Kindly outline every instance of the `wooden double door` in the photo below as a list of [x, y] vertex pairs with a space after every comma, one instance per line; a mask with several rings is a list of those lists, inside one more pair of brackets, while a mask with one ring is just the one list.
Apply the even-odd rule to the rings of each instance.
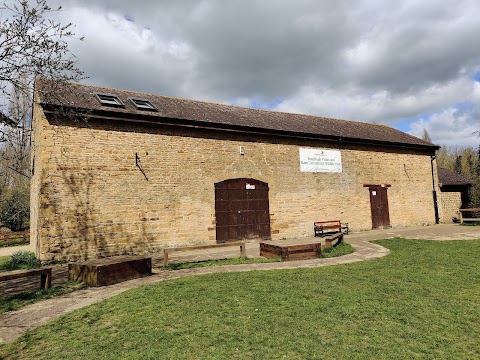
[[247, 239], [269, 239], [271, 235], [270, 230], [269, 199], [268, 195], [269, 189], [267, 183], [254, 179], [240, 178], [226, 180], [215, 184], [215, 204], [216, 226], [216, 239], [217, 243]]
[[388, 187], [379, 185], [369, 185], [370, 201], [371, 207], [372, 227], [373, 229], [377, 228], [381, 228], [390, 227], [389, 209], [388, 200], [388, 196], [387, 191]]

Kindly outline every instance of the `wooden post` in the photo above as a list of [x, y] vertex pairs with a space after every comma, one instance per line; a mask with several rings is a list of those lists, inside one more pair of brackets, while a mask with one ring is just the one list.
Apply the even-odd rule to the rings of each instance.
[[459, 210], [460, 216], [460, 222], [462, 225], [463, 221], [463, 214], [461, 210]]
[[168, 265], [168, 249], [164, 249], [163, 252], [164, 252], [163, 261], [163, 265], [165, 269]]
[[240, 250], [241, 254], [242, 257], [246, 257], [246, 241], [244, 240], [240, 246]]
[[51, 281], [52, 277], [51, 272], [51, 268], [47, 268], [45, 272], [41, 274], [41, 279], [40, 288], [42, 288], [46, 289], [51, 288]]

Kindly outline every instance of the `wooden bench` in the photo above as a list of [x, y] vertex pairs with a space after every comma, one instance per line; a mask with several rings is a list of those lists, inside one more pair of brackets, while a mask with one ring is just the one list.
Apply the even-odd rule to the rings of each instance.
[[[343, 240], [344, 234], [342, 233], [338, 234], [338, 235], [331, 237], [325, 239], [325, 248], [327, 249], [338, 246]], [[336, 242], [334, 245], [333, 242], [336, 241]]]
[[465, 212], [479, 212], [480, 214], [480, 208], [466, 208], [464, 209], [459, 209], [460, 215], [460, 223], [467, 222], [480, 222], [480, 218], [465, 218], [463, 214]]
[[168, 266], [168, 259], [169, 253], [173, 252], [186, 251], [198, 250], [218, 248], [232, 246], [240, 246], [240, 254], [242, 257], [246, 257], [246, 241], [235, 241], [233, 242], [229, 242], [218, 244], [206, 245], [192, 246], [178, 247], [174, 247], [164, 248], [163, 251], [164, 256], [163, 257], [163, 266], [166, 267]]
[[0, 272], [0, 282], [5, 281], [29, 277], [36, 276], [40, 275], [40, 288], [46, 289], [51, 287], [52, 275], [52, 268], [38, 268], [40, 269], [17, 270], [5, 272]]
[[349, 231], [348, 227], [348, 223], [341, 223], [341, 220], [330, 220], [328, 221], [322, 221], [314, 222], [314, 237], [319, 236], [323, 237], [326, 233], [339, 232], [341, 233], [343, 230], [347, 235]]

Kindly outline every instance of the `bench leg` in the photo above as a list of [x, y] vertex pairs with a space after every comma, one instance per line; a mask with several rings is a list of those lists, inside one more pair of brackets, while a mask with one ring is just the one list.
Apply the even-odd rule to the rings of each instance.
[[325, 248], [328, 249], [332, 247], [332, 241], [327, 239], [326, 238], [325, 244]]
[[51, 268], [50, 270], [43, 274], [41, 274], [41, 279], [40, 288], [45, 289], [51, 288], [51, 277], [52, 279], [51, 272]]

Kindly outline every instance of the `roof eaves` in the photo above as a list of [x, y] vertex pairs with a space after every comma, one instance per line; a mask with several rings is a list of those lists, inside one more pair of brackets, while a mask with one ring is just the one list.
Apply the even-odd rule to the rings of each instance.
[[[439, 149], [439, 146], [432, 144], [415, 144], [399, 142], [375, 140], [323, 134], [291, 131], [285, 130], [237, 125], [180, 118], [174, 118], [161, 116], [157, 113], [147, 113], [143, 114], [124, 112], [119, 112], [114, 109], [109, 110], [105, 109], [90, 110], [88, 109], [78, 109], [80, 116], [93, 117], [103, 118], [107, 117], [113, 120], [119, 120], [135, 122], [136, 119], [145, 122], [175, 126], [183, 126], [195, 128], [201, 128], [213, 130], [230, 131], [264, 135], [273, 135], [283, 137], [308, 139], [330, 141], [352, 144], [375, 145], [379, 145], [397, 148], [404, 148], [426, 150], [433, 153], [434, 151]], [[49, 112], [53, 112], [61, 106], [49, 104], [40, 104]]]

